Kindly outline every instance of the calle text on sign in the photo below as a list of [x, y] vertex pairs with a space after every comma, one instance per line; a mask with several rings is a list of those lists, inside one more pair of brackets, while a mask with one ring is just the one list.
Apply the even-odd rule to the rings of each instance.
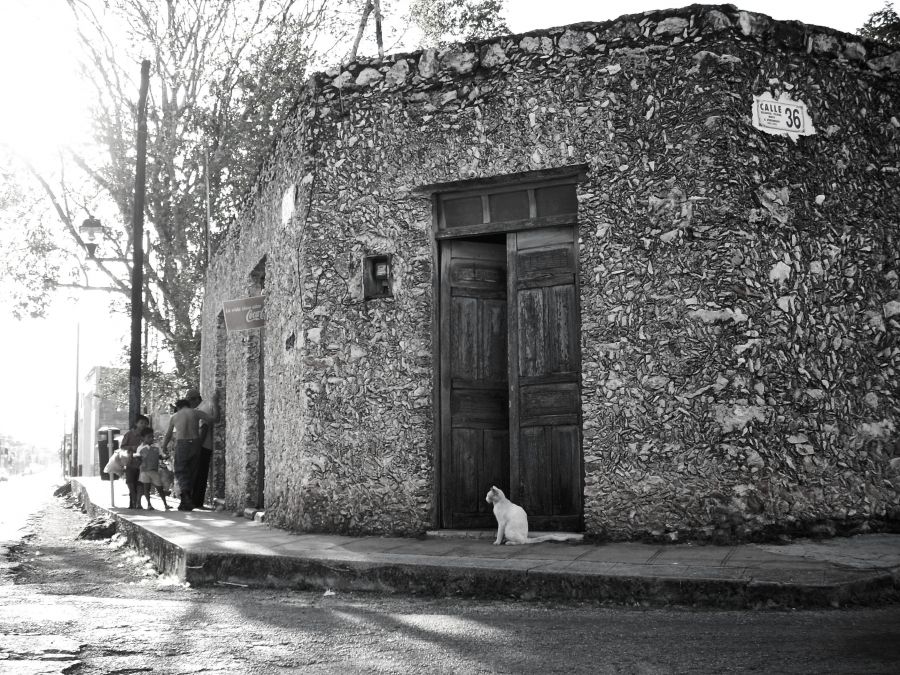
[[764, 132], [776, 135], [786, 135], [795, 140], [799, 136], [811, 135], [816, 133], [806, 104], [802, 101], [792, 99], [787, 93], [783, 93], [777, 98], [768, 92], [758, 95], [754, 95], [753, 109], [752, 114], [754, 127]]
[[230, 332], [260, 328], [265, 325], [265, 309], [264, 296], [252, 297], [223, 301], [223, 308], [226, 330]]

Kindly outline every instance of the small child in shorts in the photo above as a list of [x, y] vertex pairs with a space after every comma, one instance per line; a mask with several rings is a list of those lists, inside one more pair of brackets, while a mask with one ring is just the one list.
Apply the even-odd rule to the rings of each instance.
[[126, 454], [125, 463], [125, 478], [129, 493], [129, 509], [141, 509], [140, 500], [141, 493], [140, 478], [140, 464], [141, 460], [134, 447], [127, 447], [125, 450]]
[[166, 501], [166, 496], [159, 470], [160, 462], [160, 448], [153, 444], [155, 434], [151, 428], [143, 429], [141, 438], [142, 442], [137, 451], [141, 461], [139, 479], [147, 505], [147, 509], [153, 510], [150, 499], [151, 488], [155, 486], [162, 500], [165, 510], [170, 509]]

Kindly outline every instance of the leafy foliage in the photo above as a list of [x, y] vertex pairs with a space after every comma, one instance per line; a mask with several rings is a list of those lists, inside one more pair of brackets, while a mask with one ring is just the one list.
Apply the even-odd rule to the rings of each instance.
[[886, 1], [883, 8], [873, 13], [858, 31], [860, 35], [885, 42], [892, 45], [900, 46], [900, 18], [894, 8], [892, 2]]
[[[143, 409], [151, 411], [169, 410], [169, 406], [182, 395], [184, 388], [175, 374], [161, 369], [158, 363], [145, 363], [142, 369], [142, 399], [146, 404]], [[96, 393], [99, 397], [109, 401], [119, 409], [127, 410], [129, 405], [129, 370], [125, 368], [102, 368], [97, 383]], [[124, 351], [122, 357], [123, 362], [127, 362], [129, 355]]]
[[423, 32], [423, 46], [437, 45], [455, 41], [471, 39], [483, 39], [510, 32], [502, 16], [503, 0], [412, 0], [410, 4], [410, 16]]
[[[145, 227], [150, 245], [145, 257], [144, 318], [174, 361], [179, 386], [196, 385], [199, 373], [199, 315], [209, 251], [238, 216], [276, 133], [293, 110], [299, 88], [311, 63], [321, 66], [329, 53], [355, 28], [367, 0], [67, 0], [76, 22], [83, 57], [82, 75], [92, 94], [94, 144], [65, 148], [56, 167], [34, 166], [22, 157], [11, 170], [17, 176], [0, 195], [0, 218], [4, 219], [2, 271], [15, 280], [12, 302], [15, 315], [39, 314], [59, 287], [102, 288], [127, 299], [130, 294], [137, 85], [140, 61], [151, 60], [145, 206]], [[411, 13], [430, 42], [494, 35], [507, 29], [501, 16], [502, 0], [413, 0]], [[90, 215], [104, 224], [96, 259], [87, 257], [80, 225]], [[381, 10], [399, 16], [391, 1], [381, 0]]]
[[[154, 290], [148, 313], [154, 314], [154, 304], [160, 308], [155, 326], [160, 329], [174, 357], [177, 371], [185, 383], [196, 382], [198, 373], [200, 296], [206, 271], [209, 239], [236, 218], [243, 195], [249, 192], [259, 166], [271, 146], [271, 138], [291, 108], [293, 87], [287, 86], [289, 75], [302, 79], [311, 52], [309, 37], [321, 15], [321, 5], [284, 0], [278, 2], [228, 1], [118, 0], [113, 7], [132, 43], [150, 50], [154, 67], [148, 117], [149, 137], [147, 165], [146, 219], [157, 235], [152, 247], [157, 265], [148, 266], [147, 277]], [[129, 93], [107, 86], [104, 93], [116, 106], [98, 115], [98, 140], [110, 139], [110, 159], [100, 176], [111, 176], [108, 193], [115, 197], [125, 222], [130, 221], [130, 130], [121, 121], [132, 120]], [[119, 72], [115, 62], [94, 57], [93, 81], [105, 83], [127, 81], [126, 73]], [[96, 39], [83, 41], [87, 49], [104, 37], [104, 22], [89, 18]]]
[[55, 288], [61, 265], [51, 230], [41, 219], [32, 217], [35, 200], [18, 182], [14, 166], [5, 161], [0, 167], [0, 250], [4, 251], [0, 259], [0, 276], [6, 283], [0, 285], [0, 296], [15, 318], [36, 317], [43, 315]]
[[[161, 338], [164, 349], [173, 356], [177, 375], [183, 385], [196, 384], [199, 373], [199, 314], [209, 248], [240, 211], [242, 198], [251, 190], [259, 166], [271, 147], [271, 139], [293, 107], [296, 91], [315, 52], [316, 32], [324, 26], [326, 0], [67, 0], [76, 20], [82, 51], [84, 80], [93, 92], [94, 146], [67, 148], [56, 170], [33, 166], [20, 157], [19, 165], [33, 180], [0, 205], [4, 218], [15, 218], [14, 205], [39, 192], [52, 217], [37, 225], [33, 209], [17, 239], [23, 253], [20, 269], [10, 270], [21, 275], [19, 311], [40, 312], [50, 293], [59, 286], [99, 287], [128, 296], [130, 291], [136, 120], [137, 76], [142, 58], [151, 60], [145, 207], [145, 226], [150, 242], [144, 270], [145, 286], [144, 318]], [[96, 259], [87, 258], [79, 225], [90, 214], [105, 225]]]

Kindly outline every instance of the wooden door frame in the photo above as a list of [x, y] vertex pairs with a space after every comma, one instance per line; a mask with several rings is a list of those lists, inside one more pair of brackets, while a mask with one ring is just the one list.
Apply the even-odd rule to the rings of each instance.
[[[441, 321], [442, 313], [442, 276], [441, 241], [448, 239], [478, 236], [569, 225], [573, 227], [575, 238], [575, 265], [576, 295], [579, 307], [577, 326], [579, 342], [581, 338], [581, 289], [580, 284], [579, 225], [577, 213], [567, 216], [538, 217], [533, 213], [534, 203], [532, 198], [532, 217], [525, 221], [491, 222], [449, 231], [442, 226], [440, 198], [443, 194], [471, 193], [476, 194], [514, 188], [533, 190], [544, 187], [580, 183], [586, 179], [587, 164], [579, 164], [574, 166], [485, 179], [426, 185], [415, 190], [416, 194], [430, 196], [432, 208], [432, 235], [430, 239], [432, 263], [432, 369], [433, 455], [432, 526], [436, 529], [442, 528], [443, 518], [442, 505], [443, 463], [446, 450], [443, 446], [442, 412], [443, 396]], [[580, 490], [584, 493], [584, 466], [582, 445], [581, 483]], [[579, 390], [583, 395], [581, 369], [579, 369]], [[579, 425], [583, 433], [583, 414], [579, 410]]]

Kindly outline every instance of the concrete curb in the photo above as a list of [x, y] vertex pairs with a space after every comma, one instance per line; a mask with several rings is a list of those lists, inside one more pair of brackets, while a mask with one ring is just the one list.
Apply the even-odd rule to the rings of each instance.
[[900, 571], [830, 584], [796, 584], [725, 579], [654, 577], [548, 571], [510, 566], [490, 567], [468, 558], [465, 564], [448, 561], [423, 560], [409, 563], [344, 561], [327, 559], [238, 555], [201, 554], [190, 557], [185, 581], [197, 586], [223, 583], [254, 587], [263, 587], [415, 594], [448, 597], [501, 598], [658, 606], [680, 605], [721, 609], [780, 608], [823, 608], [853, 605], [875, 605], [900, 600]]
[[148, 556], [161, 574], [174, 575], [180, 579], [186, 579], [187, 563], [187, 554], [181, 547], [123, 517], [116, 512], [90, 502], [88, 491], [78, 481], [70, 481], [72, 488], [72, 494], [90, 517], [108, 517], [116, 521], [118, 533], [124, 536], [129, 546], [135, 549], [138, 553]]
[[197, 587], [219, 584], [256, 587], [418, 594], [430, 596], [488, 598], [662, 606], [675, 605], [722, 609], [783, 608], [824, 608], [851, 605], [878, 605], [900, 601], [900, 569], [866, 571], [836, 568], [834, 581], [823, 583], [787, 582], [705, 575], [698, 569], [659, 568], [648, 574], [617, 572], [614, 565], [595, 564], [581, 572], [562, 562], [557, 565], [524, 560], [381, 553], [368, 554], [365, 560], [345, 558], [340, 552], [314, 551], [300, 555], [265, 555], [201, 551], [183, 547], [156, 534], [117, 513], [90, 502], [88, 491], [78, 481], [72, 481], [73, 493], [91, 516], [105, 515], [114, 518], [130, 546], [150, 558], [160, 573], [172, 575]]

